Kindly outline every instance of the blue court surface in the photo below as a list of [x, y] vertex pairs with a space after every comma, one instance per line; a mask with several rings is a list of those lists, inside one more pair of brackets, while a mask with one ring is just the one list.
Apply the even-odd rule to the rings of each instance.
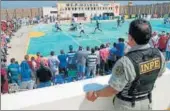
[[[108, 42], [112, 44], [113, 42], [117, 42], [117, 39], [120, 37], [125, 38], [126, 41], [128, 35], [126, 34], [128, 31], [129, 25], [131, 21], [132, 20], [127, 20], [129, 21], [125, 21], [125, 22], [121, 27], [117, 28], [117, 23], [114, 21], [100, 21], [101, 24], [100, 24], [102, 31], [103, 32], [97, 31], [96, 31], [95, 35], [93, 32], [95, 28], [96, 24], [95, 20], [93, 23], [85, 23], [83, 24], [85, 31], [88, 35], [89, 36], [84, 35], [83, 34], [81, 38], [77, 36], [79, 36], [79, 30], [74, 32], [68, 31], [70, 26], [70, 24], [65, 24], [61, 25], [61, 27], [63, 31], [61, 32], [56, 32], [54, 26], [54, 24], [40, 24], [32, 27], [31, 31], [34, 32], [43, 32], [46, 34], [45, 35], [38, 38], [30, 38], [30, 42], [28, 47], [27, 54], [31, 54], [33, 55], [40, 51], [43, 56], [48, 56], [51, 50], [56, 52], [56, 54], [59, 54], [61, 49], [65, 50], [66, 53], [68, 51], [68, 47], [69, 45], [73, 45], [75, 50], [77, 50], [78, 46], [80, 45], [84, 47], [88, 46], [92, 47], [101, 45], [101, 43], [108, 43]], [[163, 31], [170, 32], [170, 25], [163, 25], [163, 20], [152, 20], [150, 21], [153, 29], [153, 31], [157, 31], [159, 32]]]

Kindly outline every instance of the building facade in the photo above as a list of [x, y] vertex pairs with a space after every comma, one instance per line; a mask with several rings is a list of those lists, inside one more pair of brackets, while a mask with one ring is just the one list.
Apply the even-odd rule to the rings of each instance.
[[62, 18], [80, 17], [84, 17], [89, 18], [92, 16], [97, 16], [107, 14], [108, 16], [108, 14], [116, 16], [120, 15], [119, 14], [119, 10], [120, 4], [116, 3], [113, 1], [109, 1], [105, 0], [101, 1], [89, 1], [83, 0], [81, 1], [58, 1], [57, 4], [57, 8], [59, 17]]
[[47, 16], [53, 16], [57, 17], [57, 12], [58, 14], [57, 9], [57, 7], [44, 7], [42, 8], [43, 14], [43, 16], [49, 15]]

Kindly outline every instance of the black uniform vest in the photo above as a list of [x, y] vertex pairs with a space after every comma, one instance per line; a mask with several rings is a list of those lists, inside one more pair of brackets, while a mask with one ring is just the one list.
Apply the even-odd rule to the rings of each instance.
[[126, 54], [126, 56], [130, 59], [134, 66], [136, 74], [136, 76], [135, 80], [131, 83], [129, 82], [125, 87], [117, 96], [119, 98], [124, 100], [129, 99], [129, 101], [136, 101], [138, 97], [139, 98], [144, 97], [148, 97], [149, 94], [151, 94], [151, 92], [154, 86], [154, 84], [157, 78], [160, 71], [162, 62], [161, 59], [161, 54], [158, 49], [154, 48], [148, 48], [150, 49], [139, 50], [133, 51]]

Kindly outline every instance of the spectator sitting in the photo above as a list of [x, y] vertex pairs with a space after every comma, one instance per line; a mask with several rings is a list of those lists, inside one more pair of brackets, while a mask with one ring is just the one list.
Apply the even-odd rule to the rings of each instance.
[[73, 51], [73, 46], [71, 44], [69, 47], [69, 52], [67, 53], [68, 59], [68, 69], [71, 70], [76, 69], [75, 60], [75, 51]]
[[59, 74], [59, 70], [58, 67], [60, 63], [60, 62], [57, 56], [56, 56], [54, 51], [51, 51], [50, 55], [51, 55], [48, 59], [48, 63], [51, 70], [53, 74], [53, 78], [54, 76]]
[[60, 74], [62, 72], [64, 72], [65, 76], [67, 75], [67, 61], [68, 57], [67, 56], [64, 52], [64, 50], [61, 50], [60, 53], [61, 55], [58, 56], [58, 58], [60, 62], [59, 66], [59, 70]]
[[92, 47], [91, 52], [92, 53], [87, 56], [87, 77], [88, 79], [91, 75], [92, 72], [92, 77], [95, 77], [96, 76], [96, 72], [97, 58], [98, 58], [96, 54], [95, 55], [95, 51]]
[[8, 66], [8, 72], [10, 83], [16, 83], [20, 86], [21, 85], [20, 76], [20, 71], [19, 64], [18, 66], [15, 62], [15, 60], [13, 57], [10, 62], [12, 63]]
[[44, 60], [41, 60], [40, 63], [40, 68], [36, 71], [37, 81], [37, 88], [41, 88], [51, 86], [52, 82], [52, 73], [50, 69], [51, 68], [46, 67], [44, 63]]
[[34, 83], [35, 83], [32, 79], [31, 72], [32, 74], [31, 69], [28, 63], [29, 57], [28, 55], [25, 55], [25, 60], [23, 61], [22, 62], [20, 66], [21, 66], [21, 81], [22, 81], [21, 85], [21, 89], [33, 89]]

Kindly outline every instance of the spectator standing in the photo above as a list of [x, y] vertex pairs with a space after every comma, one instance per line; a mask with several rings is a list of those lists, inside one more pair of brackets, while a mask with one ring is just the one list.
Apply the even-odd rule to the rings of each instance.
[[33, 89], [34, 83], [35, 83], [32, 79], [32, 75], [31, 74], [32, 72], [30, 67], [28, 63], [29, 59], [29, 56], [27, 55], [25, 55], [25, 60], [23, 61], [22, 62], [20, 66], [21, 66], [21, 89]]
[[100, 48], [99, 54], [100, 52], [101, 61], [100, 66], [101, 64], [100, 68], [101, 66], [101, 75], [104, 75], [105, 71], [108, 72], [108, 61], [109, 51], [105, 46], [103, 43]]
[[162, 33], [160, 37], [158, 42], [159, 46], [159, 50], [163, 52], [165, 52], [166, 46], [166, 45], [168, 38], [165, 34], [165, 31], [162, 31]]
[[170, 37], [168, 33], [167, 36], [168, 34], [168, 39], [166, 49], [166, 61], [169, 61], [170, 59]]
[[87, 78], [91, 77], [91, 73], [92, 73], [92, 77], [95, 77], [96, 76], [96, 72], [97, 58], [98, 58], [96, 54], [95, 53], [95, 49], [92, 48], [91, 51], [91, 55], [90, 53], [87, 57]]
[[7, 74], [6, 67], [4, 67], [1, 63], [1, 93], [4, 93], [2, 94], [7, 93], [8, 93], [8, 79]]
[[37, 52], [36, 56], [37, 55], [36, 61], [37, 67], [38, 69], [40, 66], [41, 56], [40, 52]]
[[49, 86], [51, 86], [52, 82], [52, 73], [50, 69], [51, 68], [46, 67], [44, 62], [42, 59], [40, 63], [40, 68], [36, 71], [37, 81], [37, 88], [41, 88]]
[[119, 59], [123, 56], [124, 56], [125, 45], [124, 40], [123, 38], [120, 38], [118, 39], [119, 43], [118, 42], [116, 47], [117, 49], [116, 53], [117, 59]]
[[75, 51], [73, 51], [73, 46], [71, 44], [69, 47], [69, 52], [67, 53], [68, 61], [68, 69], [71, 70], [76, 69], [75, 60]]
[[60, 62], [57, 56], [56, 56], [54, 51], [51, 51], [50, 56], [48, 59], [48, 63], [51, 70], [53, 74], [53, 76], [60, 74], [59, 73], [59, 69], [58, 69]]
[[36, 74], [35, 73], [37, 69], [37, 65], [34, 57], [31, 57], [31, 61], [28, 62], [30, 67], [32, 71], [32, 74], [33, 80], [36, 80]]
[[158, 48], [158, 42], [159, 38], [156, 32], [155, 31], [152, 35], [151, 40], [150, 38], [149, 44], [150, 44], [152, 48]]
[[109, 70], [111, 71], [114, 64], [116, 60], [116, 55], [115, 54], [117, 50], [116, 47], [116, 43], [114, 43], [113, 46], [109, 51], [109, 55], [108, 60]]
[[87, 52], [88, 51], [83, 51], [83, 49], [80, 45], [79, 48], [78, 52], [75, 54], [75, 55], [77, 67], [78, 77], [78, 79], [83, 79], [84, 77], [86, 66]]
[[95, 46], [95, 53], [97, 56], [97, 60], [96, 71], [96, 75], [99, 75], [100, 67], [100, 55], [99, 50], [101, 50], [97, 47], [99, 46]]
[[15, 62], [15, 60], [13, 57], [10, 62], [12, 63], [8, 66], [8, 74], [10, 82], [11, 83], [17, 83], [19, 87], [21, 85], [20, 76], [20, 71], [19, 64], [18, 66]]
[[86, 48], [87, 54], [91, 54], [90, 47], [88, 45]]
[[65, 77], [67, 74], [67, 62], [68, 58], [66, 54], [65, 55], [64, 50], [61, 50], [60, 52], [60, 56], [59, 54], [58, 58], [60, 62], [59, 67], [59, 71], [60, 73], [64, 72]]

